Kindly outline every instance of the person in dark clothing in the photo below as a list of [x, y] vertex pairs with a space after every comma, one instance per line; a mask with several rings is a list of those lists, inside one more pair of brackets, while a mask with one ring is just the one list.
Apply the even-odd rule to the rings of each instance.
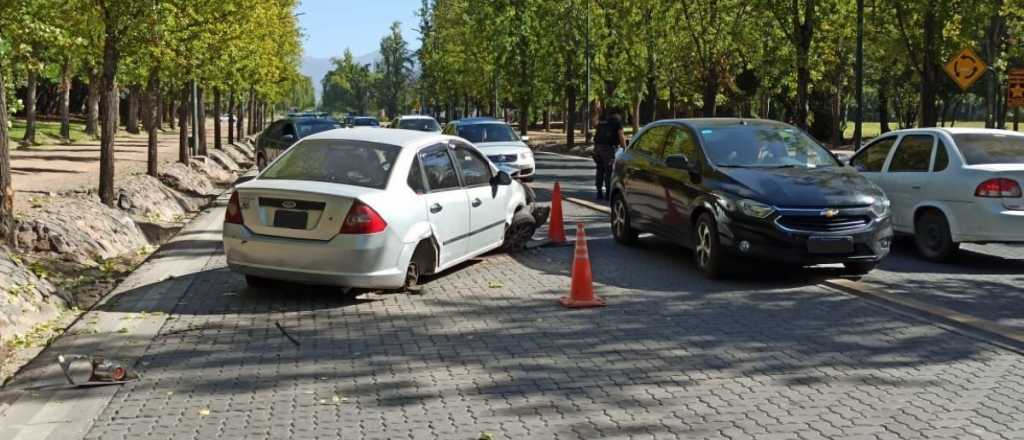
[[598, 200], [607, 199], [610, 195], [612, 170], [617, 148], [625, 146], [625, 136], [620, 116], [615, 112], [600, 121], [596, 128], [593, 156], [596, 166], [595, 182]]

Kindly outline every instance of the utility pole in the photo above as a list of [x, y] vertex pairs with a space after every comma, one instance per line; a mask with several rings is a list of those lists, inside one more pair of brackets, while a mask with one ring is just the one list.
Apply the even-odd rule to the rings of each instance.
[[590, 13], [590, 0], [586, 0], [586, 18], [585, 41], [585, 74], [586, 76], [584, 100], [586, 107], [584, 126], [585, 144], [588, 145], [591, 143], [591, 138], [590, 125], [592, 120], [590, 96], [591, 82], [591, 52], [590, 29], [591, 14]]
[[864, 59], [863, 47], [864, 15], [864, 0], [857, 0], [857, 25], [856, 48], [855, 75], [855, 96], [857, 109], [855, 115], [855, 127], [853, 139], [854, 149], [859, 150], [862, 143], [862, 132], [864, 112], [863, 81], [864, 70], [863, 57]]
[[192, 126], [192, 139], [189, 147], [192, 155], [197, 155], [198, 139], [199, 141], [198, 134], [199, 117], [198, 110], [198, 93], [197, 80], [192, 80], [192, 107], [193, 111]]

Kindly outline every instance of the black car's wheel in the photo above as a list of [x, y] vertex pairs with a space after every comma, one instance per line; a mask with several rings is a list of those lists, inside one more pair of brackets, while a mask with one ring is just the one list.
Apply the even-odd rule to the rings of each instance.
[[694, 233], [694, 258], [698, 268], [704, 275], [710, 278], [717, 278], [723, 274], [727, 260], [723, 247], [721, 245], [717, 228], [717, 224], [710, 213], [704, 213], [699, 218], [695, 226]]
[[630, 220], [628, 207], [624, 198], [621, 194], [615, 194], [610, 213], [613, 236], [620, 243], [630, 245], [635, 244], [638, 238], [638, 232], [632, 226]]
[[915, 243], [920, 254], [925, 258], [931, 261], [940, 262], [947, 261], [953, 257], [959, 248], [959, 243], [953, 242], [948, 222], [941, 212], [929, 210], [921, 214], [915, 222]]
[[245, 278], [247, 284], [249, 288], [256, 289], [261, 289], [270, 287], [274, 284], [273, 280], [257, 276], [250, 275], [246, 275]]
[[852, 275], [866, 275], [877, 267], [878, 262], [851, 262], [847, 263], [844, 263], [844, 265], [846, 272]]

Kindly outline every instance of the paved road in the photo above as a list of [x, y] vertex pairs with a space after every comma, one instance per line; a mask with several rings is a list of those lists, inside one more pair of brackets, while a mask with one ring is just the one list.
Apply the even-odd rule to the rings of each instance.
[[[566, 203], [567, 223], [586, 222], [597, 290], [610, 304], [604, 309], [566, 311], [555, 300], [566, 293], [572, 248], [543, 248], [510, 255], [490, 255], [429, 280], [427, 296], [371, 294], [349, 301], [328, 290], [292, 286], [261, 292], [247, 290], [241, 277], [227, 271], [216, 241], [206, 233], [182, 237], [154, 263], [176, 258], [193, 270], [172, 280], [180, 290], [165, 287], [164, 301], [113, 301], [101, 311], [126, 316], [165, 316], [139, 359], [146, 379], [113, 390], [84, 437], [94, 439], [143, 438], [383, 438], [477, 439], [483, 431], [507, 439], [684, 438], [1014, 439], [1024, 437], [1024, 357], [821, 286], [836, 271], [824, 268], [793, 275], [755, 268], [731, 281], [708, 281], [697, 275], [685, 250], [650, 237], [634, 248], [612, 242], [604, 215]], [[563, 168], [543, 168], [542, 182], [585, 174], [585, 162], [565, 161]], [[127, 292], [129, 299], [154, 294], [151, 287], [139, 284]], [[45, 389], [33, 398], [25, 397], [31, 403], [51, 396]], [[277, 325], [300, 343], [289, 342]]]

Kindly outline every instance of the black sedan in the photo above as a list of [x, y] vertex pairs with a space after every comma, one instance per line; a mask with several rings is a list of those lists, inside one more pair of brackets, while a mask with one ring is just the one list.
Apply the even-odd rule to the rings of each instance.
[[275, 121], [258, 136], [256, 152], [257, 168], [261, 170], [300, 139], [316, 133], [342, 127], [339, 123], [330, 118], [300, 116], [302, 117], [291, 117]]
[[888, 254], [893, 235], [888, 200], [881, 190], [851, 168], [845, 167], [826, 149], [795, 127], [775, 121], [731, 119], [660, 120], [645, 127], [616, 159], [614, 168], [611, 218], [613, 234], [620, 243], [633, 243], [641, 231], [653, 233], [692, 248], [698, 268], [708, 276], [717, 276], [726, 269], [734, 257], [751, 257], [797, 265], [843, 263], [850, 272], [864, 275]]

